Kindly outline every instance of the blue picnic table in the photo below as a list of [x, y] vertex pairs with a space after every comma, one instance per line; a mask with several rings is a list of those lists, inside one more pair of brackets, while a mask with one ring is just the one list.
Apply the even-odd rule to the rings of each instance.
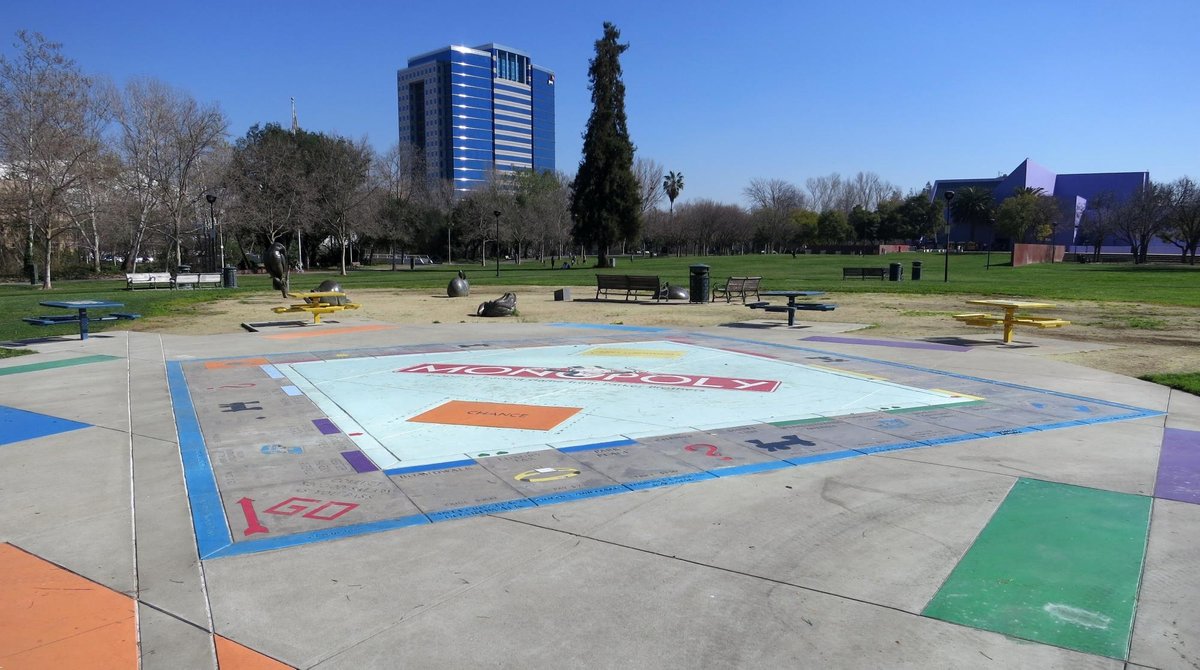
[[35, 317], [23, 317], [23, 320], [33, 325], [45, 326], [75, 323], [79, 324], [81, 340], [86, 340], [89, 336], [89, 321], [106, 321], [134, 319], [140, 318], [140, 314], [116, 313], [111, 313], [99, 315], [89, 315], [88, 310], [121, 308], [125, 304], [116, 302], [97, 300], [66, 300], [64, 301], [40, 301], [41, 306], [53, 307], [71, 310], [75, 310], [76, 314], [58, 315], [47, 315]]
[[824, 295], [824, 291], [790, 290], [761, 291], [761, 296], [778, 297], [787, 297], [787, 305], [773, 305], [767, 302], [760, 302], [748, 303], [747, 306], [753, 309], [760, 309], [771, 312], [786, 312], [788, 316], [788, 327], [794, 326], [795, 311], [800, 310], [810, 310], [829, 311], [835, 309], [836, 305], [829, 303], [807, 302], [797, 302], [797, 298], [809, 298]]

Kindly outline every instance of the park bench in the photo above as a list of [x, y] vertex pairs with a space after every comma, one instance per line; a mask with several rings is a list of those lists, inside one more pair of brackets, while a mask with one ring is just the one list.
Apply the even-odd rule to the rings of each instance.
[[178, 273], [172, 278], [171, 283], [172, 288], [178, 289], [203, 287], [205, 286], [217, 288], [222, 286], [222, 277], [221, 273]]
[[149, 272], [145, 273], [126, 273], [127, 289], [130, 290], [141, 288], [149, 288], [153, 289], [162, 288], [172, 288], [173, 282], [170, 273], [164, 272]]
[[740, 297], [744, 304], [748, 294], [752, 292], [755, 298], [759, 299], [759, 286], [762, 276], [755, 277], [729, 277], [724, 285], [714, 285], [710, 302], [715, 300], [718, 295], [723, 295], [728, 303], [735, 296]]
[[596, 299], [600, 299], [602, 292], [607, 300], [609, 293], [615, 291], [624, 293], [624, 298], [627, 302], [631, 297], [653, 297], [657, 302], [662, 296], [662, 285], [659, 276], [620, 275], [610, 274], [596, 274], [597, 290]]
[[886, 269], [879, 267], [842, 267], [842, 279], [853, 278], [860, 278], [862, 279], [878, 277], [882, 280], [886, 278]]

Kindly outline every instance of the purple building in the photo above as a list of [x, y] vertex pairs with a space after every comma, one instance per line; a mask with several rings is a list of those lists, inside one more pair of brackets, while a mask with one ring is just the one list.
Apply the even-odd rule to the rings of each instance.
[[[1086, 215], [1088, 202], [1105, 193], [1111, 193], [1119, 201], [1124, 201], [1150, 182], [1149, 172], [1086, 173], [1080, 174], [1057, 174], [1027, 159], [1006, 176], [987, 179], [947, 179], [934, 182], [932, 197], [943, 202], [944, 191], [975, 187], [990, 191], [997, 204], [1010, 196], [1018, 187], [1041, 188], [1045, 194], [1055, 197], [1059, 204], [1063, 219], [1056, 228], [1053, 243], [1070, 246], [1075, 244], [1081, 221]], [[951, 240], [991, 245], [997, 241], [994, 228], [990, 225], [976, 226], [952, 222]], [[1107, 240], [1106, 246], [1126, 247], [1118, 240]]]

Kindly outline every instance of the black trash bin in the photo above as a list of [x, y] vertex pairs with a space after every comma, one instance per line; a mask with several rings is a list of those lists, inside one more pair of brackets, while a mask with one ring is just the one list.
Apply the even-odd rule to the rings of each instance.
[[912, 263], [911, 280], [916, 281], [921, 279], [922, 273], [922, 261], [913, 261]]
[[237, 270], [235, 266], [225, 266], [223, 269], [223, 286], [226, 288], [237, 288]]
[[710, 290], [710, 266], [704, 264], [690, 265], [689, 300], [693, 303], [702, 303], [707, 302]]
[[902, 279], [903, 269], [903, 265], [897, 261], [889, 264], [889, 281], [899, 281]]

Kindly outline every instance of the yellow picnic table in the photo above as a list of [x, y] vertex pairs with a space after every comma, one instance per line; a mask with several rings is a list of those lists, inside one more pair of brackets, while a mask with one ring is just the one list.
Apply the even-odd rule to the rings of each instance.
[[1014, 326], [1032, 326], [1040, 328], [1054, 328], [1070, 325], [1069, 321], [1053, 317], [1017, 316], [1018, 311], [1056, 307], [1051, 303], [998, 299], [977, 299], [965, 301], [969, 304], [1001, 308], [1005, 311], [1003, 315], [986, 314], [982, 313], [958, 314], [952, 317], [969, 325], [990, 327], [1003, 324], [1004, 332], [1003, 342], [1010, 343]]
[[358, 309], [361, 305], [354, 303], [335, 304], [326, 301], [331, 299], [346, 298], [346, 293], [338, 291], [324, 291], [322, 292], [291, 292], [286, 295], [290, 298], [304, 301], [288, 306], [275, 307], [271, 309], [276, 313], [303, 312], [312, 314], [315, 324], [321, 323], [321, 315], [334, 313], [349, 309]]

